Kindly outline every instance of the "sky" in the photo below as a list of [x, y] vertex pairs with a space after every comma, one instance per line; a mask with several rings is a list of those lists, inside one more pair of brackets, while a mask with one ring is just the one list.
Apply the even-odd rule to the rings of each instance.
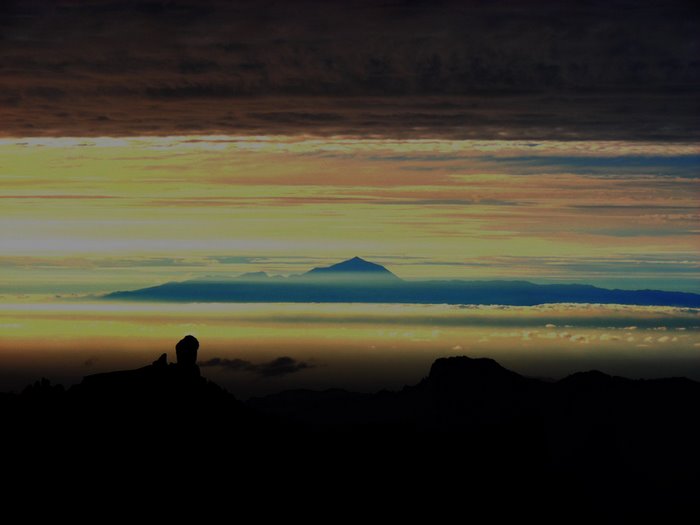
[[583, 2], [552, 0], [294, 0], [4, 0], [0, 6], [0, 134], [11, 136], [114, 136], [191, 134], [278, 135], [296, 134], [487, 139], [697, 140], [700, 13], [692, 0], [591, 0]]
[[212, 137], [110, 138], [0, 140], [3, 234], [0, 267], [8, 278], [0, 287], [3, 292], [52, 292], [109, 291], [187, 278], [229, 276], [256, 269], [275, 274], [296, 273], [358, 255], [384, 264], [402, 278], [528, 279], [540, 282], [586, 282], [619, 287], [698, 290], [698, 144], [609, 142], [536, 142], [357, 139], [316, 139], [297, 137]]
[[653, 288], [700, 292], [699, 209], [700, 15], [690, 1], [461, 1], [242, 1], [16, 0], [0, 6], [0, 295], [108, 292], [191, 278], [228, 276], [250, 271], [290, 274], [356, 256], [379, 262], [403, 278], [523, 279], [538, 282], [581, 282], [621, 288]]
[[131, 303], [81, 300], [34, 303], [0, 303], [0, 390], [19, 390], [41, 376], [69, 385], [87, 374], [140, 367], [166, 352], [174, 360], [173, 349], [181, 334], [194, 333], [201, 343], [199, 361], [202, 373], [241, 399], [297, 388], [315, 389], [344, 388], [353, 391], [375, 392], [381, 389], [398, 389], [423, 379], [436, 358], [452, 355], [488, 356], [509, 369], [531, 377], [562, 378], [577, 371], [593, 369], [627, 377], [687, 377], [700, 381], [698, 309], [683, 308], [566, 304], [513, 307], [493, 305], [412, 305], [340, 304]]

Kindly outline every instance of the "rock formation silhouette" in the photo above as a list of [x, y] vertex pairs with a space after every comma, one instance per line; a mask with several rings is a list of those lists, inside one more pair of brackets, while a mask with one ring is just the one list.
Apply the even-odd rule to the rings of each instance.
[[197, 353], [199, 346], [198, 340], [193, 335], [187, 335], [176, 344], [176, 351], [177, 363], [179, 367], [187, 368], [196, 367], [197, 357]]
[[[196, 338], [185, 338], [178, 345], [178, 364], [168, 364], [166, 353], [143, 368], [88, 376], [67, 390], [43, 379], [18, 394], [0, 394], [0, 409], [9, 435], [16, 439], [15, 449], [39, 438], [42, 445], [61, 443], [62, 449], [142, 452], [142, 448], [171, 443], [174, 457], [184, 457], [198, 450], [210, 450], [207, 461], [224, 454], [235, 459], [236, 469], [245, 465], [249, 472], [315, 470], [320, 479], [348, 479], [370, 473], [381, 465], [383, 483], [392, 483], [409, 491], [430, 479], [429, 488], [449, 492], [457, 481], [510, 497], [529, 489], [550, 494], [569, 505], [580, 505], [580, 494], [589, 494], [587, 503], [613, 504], [627, 514], [631, 506], [643, 511], [664, 510], [683, 501], [693, 501], [700, 470], [700, 383], [685, 379], [632, 380], [596, 372], [579, 373], [553, 383], [524, 377], [489, 359], [454, 357], [435, 360], [425, 380], [396, 392], [356, 393], [335, 389], [323, 391], [295, 390], [240, 402], [234, 396], [199, 375]], [[445, 477], [446, 468], [455, 474]]]

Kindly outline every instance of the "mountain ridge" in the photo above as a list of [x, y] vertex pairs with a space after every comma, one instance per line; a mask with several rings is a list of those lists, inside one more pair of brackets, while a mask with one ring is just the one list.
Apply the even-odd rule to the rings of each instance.
[[[317, 390], [288, 390], [242, 401], [198, 373], [197, 366], [168, 363], [165, 354], [151, 364], [141, 368], [86, 376], [81, 383], [65, 388], [43, 378], [19, 393], [0, 393], [6, 449], [17, 453], [22, 466], [35, 458], [42, 462], [27, 473], [34, 479], [56, 458], [65, 459], [66, 467], [90, 475], [92, 467], [110, 476], [116, 471], [109, 459], [127, 467], [129, 473], [146, 471], [149, 484], [159, 470], [183, 483], [183, 468], [202, 463], [191, 479], [200, 483], [206, 466], [213, 463], [212, 479], [221, 480], [222, 466], [259, 492], [273, 473], [282, 480], [284, 489], [309, 483], [300, 481], [300, 473], [355, 498], [362, 474], [379, 482], [370, 486], [372, 494], [384, 497], [388, 487], [401, 493], [396, 505], [404, 504], [406, 495], [418, 501], [430, 496], [459, 502], [446, 516], [464, 510], [466, 500], [471, 514], [478, 498], [495, 493], [498, 501], [485, 500], [489, 517], [500, 504], [527, 500], [534, 502], [533, 515], [540, 521], [559, 523], [572, 509], [587, 522], [629, 522], [631, 508], [648, 518], [650, 513], [644, 502], [651, 502], [665, 523], [671, 510], [679, 510], [680, 523], [696, 508], [700, 426], [694, 415], [700, 402], [700, 383], [684, 378], [635, 380], [589, 371], [551, 382], [525, 377], [489, 359], [455, 356], [436, 359], [425, 378], [400, 390], [365, 393], [337, 389]], [[563, 506], [543, 515], [543, 503]]]
[[537, 284], [526, 281], [485, 281], [441, 280], [406, 281], [398, 277], [381, 265], [355, 257], [328, 267], [317, 267], [305, 273], [292, 276], [271, 278], [262, 272], [252, 272], [231, 280], [192, 280], [170, 283], [129, 291], [114, 292], [101, 297], [106, 299], [190, 302], [367, 303], [430, 304], [478, 304], [528, 306], [550, 303], [581, 303], [684, 307], [700, 307], [700, 294], [657, 290], [626, 290], [601, 288], [588, 284]]
[[348, 280], [355, 281], [364, 279], [375, 280], [387, 280], [400, 281], [402, 280], [382, 265], [370, 262], [357, 256], [329, 266], [321, 267], [315, 267], [297, 277], [304, 279]]

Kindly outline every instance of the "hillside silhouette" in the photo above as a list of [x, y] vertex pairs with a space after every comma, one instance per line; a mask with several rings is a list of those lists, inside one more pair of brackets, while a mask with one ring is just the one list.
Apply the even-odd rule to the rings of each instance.
[[[433, 494], [455, 490], [454, 482], [502, 498], [524, 497], [529, 505], [544, 490], [560, 505], [591, 505], [594, 513], [613, 506], [618, 514], [661, 512], [694, 501], [700, 469], [700, 383], [683, 378], [633, 380], [593, 371], [578, 373], [555, 382], [524, 377], [487, 358], [453, 357], [436, 359], [424, 380], [395, 392], [359, 393], [336, 389], [322, 391], [294, 390], [242, 401], [202, 376], [196, 362], [198, 342], [190, 336], [178, 343], [177, 363], [168, 363], [166, 353], [143, 368], [86, 376], [79, 384], [66, 388], [42, 378], [18, 394], [0, 394], [0, 407], [11, 449], [57, 454], [126, 454], [144, 464], [154, 460], [175, 466], [181, 459], [196, 463], [195, 453], [225, 455], [239, 471], [255, 477], [266, 471], [283, 472], [291, 484], [294, 472], [303, 471], [346, 487], [354, 478], [381, 492], [383, 482], [415, 496], [419, 486]], [[381, 471], [383, 478], [362, 481], [368, 473]]]
[[[196, 362], [198, 341], [190, 335], [177, 344], [177, 363], [168, 364], [166, 354], [140, 369], [90, 375], [68, 389], [44, 379], [26, 387], [20, 394], [3, 393], [0, 398], [6, 421], [39, 421], [69, 422], [77, 428], [87, 425], [166, 427], [183, 417], [199, 420], [202, 432], [226, 429], [254, 433], [264, 430], [362, 434], [457, 433], [472, 436], [497, 432], [508, 442], [509, 455], [527, 443], [537, 451], [538, 462], [565, 468], [579, 463], [585, 457], [587, 465], [610, 458], [633, 469], [664, 469], [681, 471], [700, 464], [698, 409], [700, 402], [700, 383], [684, 378], [632, 380], [595, 371], [576, 373], [554, 383], [522, 376], [487, 358], [453, 357], [437, 359], [423, 381], [395, 392], [358, 393], [335, 389], [323, 391], [293, 390], [242, 401], [202, 376]], [[250, 425], [254, 420], [261, 428]]]

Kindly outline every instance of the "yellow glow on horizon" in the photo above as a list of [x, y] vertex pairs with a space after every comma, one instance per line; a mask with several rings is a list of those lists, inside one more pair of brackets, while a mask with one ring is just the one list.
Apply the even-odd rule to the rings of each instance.
[[0, 147], [15, 146], [30, 148], [117, 148], [163, 150], [216, 150], [227, 149], [263, 152], [286, 152], [305, 153], [323, 151], [384, 151], [417, 153], [430, 152], [440, 153], [461, 152], [530, 152], [536, 154], [546, 153], [568, 155], [684, 155], [700, 153], [700, 144], [693, 142], [656, 142], [609, 140], [600, 141], [506, 140], [392, 139], [383, 138], [329, 137], [270, 135], [251, 136], [221, 135], [175, 135], [171, 136], [96, 137], [0, 137]]
[[[258, 265], [229, 267], [227, 271], [264, 270], [283, 274], [307, 269], [314, 262], [275, 262], [273, 258], [298, 257], [329, 262], [357, 255], [376, 258], [407, 257], [394, 270], [403, 277], [525, 277], [543, 272], [542, 266], [520, 263], [493, 265], [494, 258], [582, 257], [621, 260], [630, 254], [686, 254], [696, 251], [698, 185], [694, 178], [637, 174], [634, 169], [610, 168], [610, 176], [577, 170], [566, 158], [698, 155], [700, 144], [684, 143], [509, 141], [404, 140], [265, 136], [182, 136], [174, 137], [0, 139], [1, 258], [8, 263], [10, 278], [20, 277], [22, 267], [47, 277], [54, 268], [85, 268], [93, 258], [131, 258], [136, 269], [139, 257], [189, 257], [191, 264], [179, 274], [183, 277], [226, 269], [204, 259], [208, 256], [244, 256], [270, 259]], [[99, 271], [106, 289], [113, 289], [129, 268]], [[134, 270], [134, 283], [161, 283], [156, 271]], [[51, 269], [36, 258], [52, 258]], [[529, 162], [546, 157], [548, 165]]]
[[[263, 362], [285, 355], [314, 364], [310, 369], [278, 379], [265, 381], [218, 367], [202, 367], [202, 373], [239, 394], [296, 387], [342, 387], [375, 391], [380, 388], [399, 388], [423, 378], [434, 359], [450, 355], [488, 356], [519, 372], [549, 377], [562, 376], [582, 369], [601, 368], [615, 374], [615, 365], [624, 359], [624, 375], [652, 376], [659, 373], [650, 363], [662, 361], [677, 375], [698, 374], [697, 366], [689, 371], [686, 364], [695, 356], [699, 342], [697, 309], [563, 304], [532, 307], [354, 304], [178, 304], [61, 302], [54, 300], [0, 305], [0, 368], [19, 371], [16, 385], [1, 377], [2, 389], [19, 388], [50, 370], [52, 378], [71, 383], [90, 373], [143, 366], [167, 351], [173, 360], [175, 342], [186, 333], [200, 338], [200, 363], [216, 357]], [[374, 377], [371, 385], [362, 382]]]

